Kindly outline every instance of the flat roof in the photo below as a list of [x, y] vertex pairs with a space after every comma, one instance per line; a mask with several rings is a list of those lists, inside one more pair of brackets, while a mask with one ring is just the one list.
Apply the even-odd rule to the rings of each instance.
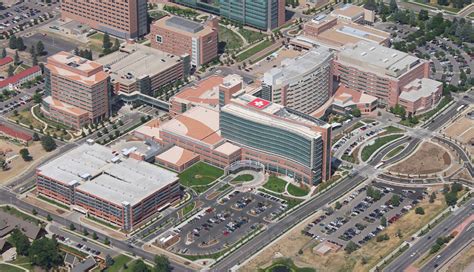
[[172, 147], [166, 151], [156, 156], [156, 159], [170, 163], [179, 166], [181, 166], [191, 161], [200, 155], [191, 151], [178, 146], [174, 146]]
[[141, 134], [156, 139], [161, 140], [160, 131], [160, 127], [161, 123], [159, 119], [152, 119], [150, 121], [135, 129], [134, 132], [135, 133]]
[[231, 155], [240, 150], [241, 149], [240, 147], [233, 144], [229, 142], [226, 142], [216, 148], [215, 149], [214, 151], [216, 151], [226, 155]]
[[221, 110], [225, 112], [231, 113], [241, 117], [258, 123], [262, 123], [269, 126], [273, 126], [292, 131], [310, 138], [320, 137], [322, 135], [312, 128], [316, 127], [329, 128], [330, 125], [314, 117], [298, 112], [275, 103], [264, 100], [248, 94], [242, 94], [232, 99], [231, 103], [224, 106]]
[[219, 100], [218, 93], [219, 91], [218, 86], [224, 82], [224, 77], [217, 75], [213, 75], [184, 88], [181, 91], [171, 98], [171, 100], [175, 100], [179, 102], [190, 103], [188, 102], [212, 105], [217, 105]]
[[140, 77], [149, 76], [151, 77], [164, 71], [182, 61], [181, 57], [158, 50], [138, 43], [132, 44], [125, 44], [121, 46], [120, 50], [107, 55], [101, 58], [97, 59], [97, 62], [103, 64], [105, 71], [109, 74], [112, 83], [116, 82], [120, 82], [121, 84], [128, 85], [135, 83]]
[[123, 202], [128, 202], [133, 206], [151, 194], [172, 183], [178, 180], [177, 174], [163, 168], [141, 161], [114, 154], [110, 148], [95, 143], [93, 144], [83, 144], [65, 153], [61, 156], [37, 168], [37, 173], [65, 184], [73, 184], [79, 182], [77, 189], [106, 200], [115, 204], [121, 206]]
[[340, 8], [336, 9], [332, 11], [332, 14], [340, 16], [348, 17], [352, 19], [355, 19], [353, 18], [364, 14], [364, 8], [360, 6], [349, 4], [345, 4]]
[[424, 78], [420, 79], [415, 79], [403, 87], [403, 90], [398, 98], [409, 101], [414, 102], [418, 100], [423, 97], [427, 97], [430, 96], [437, 91], [439, 87], [441, 87], [442, 83], [428, 78]]
[[[369, 26], [356, 24], [354, 23], [349, 23], [338, 21], [334, 26], [320, 33], [316, 36], [307, 36], [308, 39], [316, 40], [321, 43], [328, 46], [338, 49], [344, 45], [352, 43], [354, 44], [360, 41], [364, 41], [371, 42], [378, 44], [382, 44], [390, 37], [389, 33]], [[317, 22], [311, 21], [306, 24], [313, 24], [317, 25], [324, 22]], [[332, 16], [327, 16], [330, 18]]]
[[338, 87], [334, 96], [333, 103], [342, 107], [345, 107], [350, 106], [356, 104], [370, 104], [378, 100], [377, 99], [377, 98], [368, 94], [359, 92], [349, 88], [342, 85]]
[[338, 61], [341, 61], [347, 63], [352, 66], [357, 66], [361, 68], [375, 73], [382, 74], [394, 77], [399, 77], [421, 63], [420, 59], [403, 52], [377, 44], [364, 41], [360, 41], [355, 44], [349, 44], [342, 49], [337, 56]]
[[185, 112], [166, 122], [161, 125], [162, 130], [168, 133], [189, 137], [190, 138], [207, 144], [214, 145], [222, 141], [224, 139], [220, 136], [219, 123], [219, 111], [199, 106], [195, 106]]
[[84, 72], [90, 72], [102, 66], [100, 63], [86, 59], [65, 51], [61, 51], [49, 57], [48, 58], [48, 62], [51, 61], [63, 64], [68, 66], [72, 70], [76, 70]]
[[281, 62], [281, 67], [273, 68], [269, 71], [265, 73], [263, 79], [266, 84], [271, 86], [286, 83], [294, 78], [299, 76], [324, 64], [329, 62], [332, 56], [332, 54], [327, 47], [318, 47], [310, 50], [305, 54], [296, 58], [286, 59]]
[[188, 36], [196, 37], [200, 36], [205, 35], [212, 32], [214, 30], [210, 26], [183, 18], [178, 16], [166, 16], [154, 22], [153, 25], [157, 27], [163, 28]]

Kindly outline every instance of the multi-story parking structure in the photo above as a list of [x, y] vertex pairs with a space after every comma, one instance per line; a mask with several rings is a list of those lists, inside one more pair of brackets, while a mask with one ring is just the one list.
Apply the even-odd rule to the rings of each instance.
[[181, 194], [177, 174], [146, 162], [129, 158], [123, 154], [113, 153], [110, 148], [95, 143], [87, 143], [69, 151], [61, 156], [37, 168], [36, 175], [36, 186], [38, 194], [67, 205], [74, 209], [85, 213], [120, 227], [125, 230], [130, 230], [145, 219], [157, 212], [157, 210], [180, 198]]
[[88, 0], [61, 0], [61, 17], [71, 19], [87, 25], [100, 31], [108, 33], [115, 36], [128, 39], [144, 36], [148, 32], [147, 11], [147, 0], [122, 0], [112, 1], [108, 0], [104, 1]]
[[272, 69], [264, 74], [261, 94], [263, 98], [282, 105], [307, 114], [311, 113], [324, 104], [332, 96], [332, 76], [331, 63], [333, 55], [327, 48], [319, 47], [309, 51], [303, 55], [293, 59], [287, 59], [283, 60], [280, 67]]
[[47, 95], [43, 101], [42, 110], [51, 119], [76, 129], [79, 129], [86, 124], [101, 121], [109, 116], [109, 77], [103, 70], [103, 66], [97, 62], [88, 60], [74, 55], [70, 53], [62, 51], [52, 56], [48, 57], [46, 67], [46, 93]]
[[258, 161], [264, 165], [267, 171], [291, 177], [300, 182], [315, 185], [330, 178], [331, 168], [331, 156], [330, 152], [331, 140], [331, 129], [329, 125], [315, 118], [297, 111], [256, 97], [248, 94], [238, 94], [221, 108], [220, 119], [221, 135], [234, 144], [242, 147], [242, 160]]

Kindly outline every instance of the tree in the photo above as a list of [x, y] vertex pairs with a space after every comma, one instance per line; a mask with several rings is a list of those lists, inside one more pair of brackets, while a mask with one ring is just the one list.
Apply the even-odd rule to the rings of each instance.
[[41, 137], [41, 143], [44, 150], [48, 152], [55, 150], [57, 146], [56, 143], [52, 137], [48, 135]]
[[99, 239], [98, 238], [97, 234], [95, 233], [97, 232], [93, 232], [92, 238], [95, 240]]
[[435, 192], [431, 192], [433, 193], [431, 194], [429, 199], [429, 203], [434, 203], [435, 198], [436, 200], [436, 196]]
[[16, 40], [16, 48], [21, 51], [24, 51], [26, 48], [26, 46], [25, 46], [22, 38], [20, 37], [19, 36]]
[[11, 37], [10, 35], [9, 42], [9, 48], [12, 49], [17, 49], [16, 45], [17, 47], [16, 37], [17, 36], [13, 35]]
[[338, 200], [335, 204], [335, 209], [339, 210], [342, 206], [340, 202]]
[[424, 215], [425, 213], [423, 208], [422, 207], [418, 207], [415, 209], [415, 213], [420, 215]]
[[380, 224], [384, 227], [388, 226], [387, 225], [387, 220], [385, 216], [382, 216], [380, 222]]
[[119, 120], [118, 123], [119, 126], [123, 126], [123, 121], [121, 120]]
[[398, 10], [398, 6], [396, 2], [396, 0], [390, 0], [389, 6], [389, 10], [392, 14], [393, 13]]
[[398, 207], [400, 204], [400, 196], [395, 194], [394, 194], [391, 199], [391, 202], [393, 206]]
[[14, 70], [15, 70], [13, 65], [9, 65], [8, 69], [8, 73], [7, 71], [9, 77], [13, 76], [14, 74]]
[[458, 198], [456, 193], [454, 192], [450, 192], [445, 194], [445, 200], [448, 206], [452, 206], [456, 205]]
[[31, 157], [28, 149], [27, 148], [23, 148], [19, 150], [19, 153], [24, 161], [31, 161], [32, 159], [32, 157]]
[[89, 234], [87, 229], [85, 229], [84, 228], [83, 233], [84, 236], [88, 236]]
[[102, 46], [104, 54], [105, 53], [110, 53], [111, 47], [112, 47], [112, 43], [110, 39], [110, 37], [108, 33], [105, 33], [103, 36]]
[[145, 116], [141, 116], [140, 121], [141, 119], [141, 123], [145, 123], [147, 120]]
[[15, 65], [18, 65], [20, 63], [20, 59], [19, 56], [18, 51], [15, 51], [14, 62]]
[[72, 222], [69, 227], [70, 230], [72, 231], [76, 230], [76, 228], [74, 224]]
[[349, 241], [349, 242], [344, 249], [348, 255], [349, 254], [350, 254], [358, 249], [357, 243], [356, 245], [353, 241]]
[[28, 237], [21, 231], [17, 228], [15, 228], [11, 233], [10, 238], [9, 236], [8, 240], [16, 249], [17, 254], [23, 256], [27, 256], [30, 245], [30, 243]]
[[52, 221], [53, 219], [50, 214], [47, 214], [47, 219], [46, 217], [47, 221]]
[[113, 49], [113, 51], [115, 51], [119, 50], [120, 46], [120, 43], [118, 39], [116, 38], [114, 42]]
[[139, 259], [135, 261], [132, 267], [133, 267], [132, 270], [134, 272], [150, 272], [150, 270], [143, 261], [144, 260]]
[[36, 47], [36, 53], [41, 56], [45, 53], [45, 49], [44, 45], [41, 40], [37, 42]]
[[425, 21], [429, 19], [429, 15], [427, 10], [422, 9], [422, 11], [421, 9], [418, 15], [418, 19], [421, 21]]
[[154, 270], [158, 272], [168, 272], [172, 271], [172, 268], [169, 260], [166, 256], [162, 255], [158, 256], [155, 256], [155, 268]]
[[46, 270], [49, 270], [63, 264], [63, 258], [59, 251], [57, 240], [44, 237], [43, 238], [33, 241], [29, 249], [29, 254], [30, 262], [34, 265], [38, 266]]
[[355, 107], [357, 108], [352, 109], [352, 113], [351, 114], [355, 117], [359, 117], [361, 116], [361, 112], [359, 108]]
[[104, 243], [106, 245], [110, 245], [110, 241], [107, 236], [106, 238], [105, 236]]
[[41, 93], [36, 93], [33, 95], [33, 99], [34, 103], [38, 104], [42, 102], [42, 97]]
[[32, 214], [36, 216], [38, 213], [36, 209], [33, 209], [32, 212]]
[[4, 58], [7, 56], [7, 53], [5, 48], [3, 48], [1, 53], [1, 57]]
[[106, 267], [109, 267], [113, 265], [115, 261], [114, 260], [109, 254], [107, 254], [105, 260]]

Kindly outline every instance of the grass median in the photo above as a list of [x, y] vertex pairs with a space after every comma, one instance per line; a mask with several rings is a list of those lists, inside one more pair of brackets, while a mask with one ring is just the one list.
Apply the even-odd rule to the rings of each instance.
[[261, 42], [254, 46], [241, 53], [236, 56], [237, 61], [241, 62], [263, 50], [273, 44], [272, 42], [268, 40], [263, 40], [265, 41]]
[[364, 162], [368, 160], [376, 151], [386, 144], [395, 140], [403, 136], [402, 134], [397, 134], [393, 135], [390, 135], [378, 138], [371, 144], [366, 146], [362, 149], [361, 157]]

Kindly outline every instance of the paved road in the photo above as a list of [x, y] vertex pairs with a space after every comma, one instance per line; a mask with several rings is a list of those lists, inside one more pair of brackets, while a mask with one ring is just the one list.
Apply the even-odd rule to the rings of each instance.
[[438, 237], [450, 235], [453, 230], [456, 227], [467, 218], [473, 214], [474, 210], [474, 199], [467, 202], [460, 208], [454, 212], [437, 225], [428, 233], [423, 236], [409, 248], [383, 270], [388, 272], [397, 271], [403, 271], [419, 258], [421, 256], [430, 249], [430, 248], [435, 242]]
[[461, 234], [458, 234], [454, 241], [453, 241], [437, 255], [440, 257], [435, 257], [425, 264], [419, 272], [431, 272], [436, 270], [440, 268], [444, 264], [445, 264], [461, 250], [471, 243], [473, 242], [474, 236], [474, 224], [472, 224], [464, 230]]
[[[30, 212], [34, 209], [38, 210], [38, 215], [45, 217], [47, 216], [48, 212], [21, 200], [17, 199], [15, 194], [2, 188], [0, 190], [0, 203], [12, 204], [26, 212]], [[107, 238], [111, 241], [111, 246], [119, 250], [123, 250], [136, 255], [153, 262], [155, 254], [150, 253], [145, 251], [139, 248], [131, 247], [124, 241], [117, 240], [113, 238], [109, 237]], [[95, 231], [82, 225], [78, 226], [77, 227], [77, 223], [73, 222], [66, 218], [52, 214], [50, 214], [54, 222], [58, 223], [64, 226], [68, 226], [72, 223], [76, 225], [77, 230], [83, 232], [85, 228], [89, 233], [93, 233]], [[170, 261], [174, 269], [173, 272], [188, 271], [193, 271], [178, 263], [176, 263], [171, 260]], [[104, 234], [97, 233], [99, 240], [103, 241], [105, 238]]]
[[[228, 271], [235, 265], [241, 263], [249, 258], [274, 239], [282, 234], [297, 223], [306, 218], [317, 210], [323, 208], [328, 203], [344, 195], [348, 191], [363, 181], [365, 179], [362, 175], [357, 175], [340, 182], [328, 192], [319, 196], [314, 198], [298, 209], [281, 220], [277, 223], [269, 225], [267, 230], [256, 237], [250, 242], [244, 245], [229, 255], [215, 266], [211, 271]], [[361, 169], [360, 173], [364, 173], [364, 169], [370, 167], [366, 167]]]

